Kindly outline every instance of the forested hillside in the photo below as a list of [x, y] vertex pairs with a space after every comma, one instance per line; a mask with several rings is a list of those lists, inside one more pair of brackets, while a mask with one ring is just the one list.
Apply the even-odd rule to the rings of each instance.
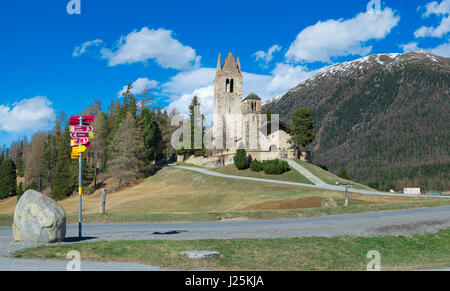
[[[123, 96], [122, 102], [113, 101], [104, 112], [100, 101], [96, 100], [82, 112], [78, 114], [96, 116], [93, 125], [95, 133], [87, 159], [83, 160], [83, 186], [95, 189], [98, 175], [117, 178], [120, 185], [126, 185], [134, 179], [148, 176], [153, 174], [155, 170], [155, 161], [168, 159], [175, 152], [170, 145], [170, 140], [173, 130], [170, 124], [170, 116], [177, 113], [174, 111], [169, 114], [158, 109], [145, 107], [149, 100], [149, 95], [146, 91], [138, 101], [131, 91], [130, 84]], [[33, 135], [30, 142], [26, 138], [12, 143], [8, 148], [4, 147], [0, 152], [0, 199], [16, 195], [19, 197], [27, 189], [33, 189], [49, 193], [54, 199], [59, 200], [66, 198], [76, 191], [78, 183], [78, 160], [71, 160], [71, 154], [68, 116], [62, 111], [55, 123], [54, 129], [48, 132], [39, 132]], [[16, 176], [23, 177], [23, 182], [16, 184]], [[74, 111], [70, 115], [77, 115]]]
[[279, 99], [266, 105], [275, 113], [279, 114], [282, 121], [289, 121], [295, 108], [306, 107], [310, 109], [315, 122], [316, 140], [313, 145], [313, 161], [318, 164], [325, 165], [334, 172], [343, 166], [353, 179], [381, 189], [394, 188], [400, 189], [406, 186], [420, 186], [428, 190], [450, 190], [450, 129], [450, 60], [429, 53], [419, 52], [418, 53], [374, 55], [351, 62], [336, 65], [295, 87]]

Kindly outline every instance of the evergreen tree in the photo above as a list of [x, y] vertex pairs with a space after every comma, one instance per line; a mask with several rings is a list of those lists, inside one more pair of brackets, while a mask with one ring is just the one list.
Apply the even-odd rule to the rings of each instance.
[[17, 179], [16, 168], [14, 164], [11, 159], [7, 158], [4, 158], [0, 166], [0, 199], [6, 198], [7, 197], [16, 195], [17, 185]]
[[97, 175], [99, 171], [104, 171], [106, 164], [106, 160], [107, 140], [109, 129], [109, 124], [107, 115], [103, 112], [99, 112], [96, 116], [93, 126], [95, 130], [95, 135], [92, 141], [92, 146], [90, 150], [92, 157], [92, 165], [90, 166], [94, 168], [94, 187], [97, 183]]
[[71, 166], [71, 156], [70, 139], [69, 126], [66, 126], [64, 134], [60, 136], [57, 145], [57, 154], [55, 166], [53, 175], [52, 190], [52, 198], [55, 200], [61, 200], [67, 198], [73, 191], [73, 170]]
[[[200, 155], [204, 154], [204, 149], [203, 138], [205, 134], [205, 128], [203, 125], [204, 117], [201, 113], [201, 104], [199, 101], [197, 96], [194, 96], [190, 105], [189, 106], [189, 118], [191, 125], [191, 148], [190, 152]], [[195, 148], [195, 135], [198, 134], [200, 128], [200, 135], [201, 141], [200, 140], [201, 148]]]
[[345, 168], [340, 168], [337, 175], [339, 175], [337, 176], [343, 179], [348, 180], [350, 179]]
[[44, 151], [41, 158], [41, 170], [40, 175], [41, 173], [40, 184], [41, 182], [40, 188], [43, 189], [50, 187], [53, 179], [53, 173], [56, 160], [56, 135], [49, 135], [44, 147]]
[[291, 133], [293, 137], [292, 141], [294, 142], [294, 146], [296, 151], [298, 146], [306, 147], [308, 145], [313, 141], [315, 137], [314, 130], [314, 121], [310, 114], [309, 109], [305, 108], [299, 108], [295, 110], [295, 111], [292, 117], [292, 121], [293, 125], [291, 129]]
[[248, 158], [245, 149], [238, 149], [234, 157], [234, 164], [238, 170], [244, 170], [248, 168]]
[[23, 184], [21, 181], [18, 185], [17, 190], [17, 199], [19, 200], [24, 193]]
[[149, 108], [144, 108], [141, 113], [138, 124], [139, 124], [144, 143], [145, 155], [147, 161], [155, 161], [162, 157], [162, 150], [163, 144], [161, 132], [155, 114], [148, 109]]
[[129, 111], [125, 119], [121, 124], [113, 140], [112, 145], [114, 153], [109, 161], [111, 174], [120, 180], [120, 184], [128, 182], [132, 179], [137, 178], [141, 175], [144, 165], [143, 159], [144, 155], [144, 143], [136, 122], [135, 118]]

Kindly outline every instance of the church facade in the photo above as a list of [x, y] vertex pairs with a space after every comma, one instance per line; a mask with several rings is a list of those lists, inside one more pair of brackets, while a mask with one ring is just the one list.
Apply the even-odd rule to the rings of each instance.
[[244, 148], [253, 159], [262, 160], [269, 160], [277, 158], [294, 158], [294, 152], [289, 141], [292, 137], [285, 132], [283, 124], [279, 123], [277, 115], [272, 115], [269, 123], [267, 115], [261, 114], [261, 98], [254, 93], [250, 93], [247, 97], [243, 99], [243, 89], [244, 81], [239, 58], [235, 59], [230, 52], [222, 65], [221, 56], [219, 53], [214, 84], [214, 111], [212, 132], [213, 156], [221, 158], [223, 165], [231, 164], [237, 149]]

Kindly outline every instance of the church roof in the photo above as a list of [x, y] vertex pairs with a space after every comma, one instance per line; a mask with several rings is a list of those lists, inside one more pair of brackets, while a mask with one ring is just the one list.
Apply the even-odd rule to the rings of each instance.
[[255, 93], [251, 92], [243, 101], [248, 100], [261, 100], [261, 98], [257, 95]]
[[239, 74], [241, 74], [240, 67], [240, 61], [238, 57], [237, 60], [237, 64], [234, 57], [232, 53], [230, 52], [222, 65], [220, 67], [221, 57], [219, 53], [219, 56], [217, 69], [217, 73], [222, 72], [232, 73], [235, 72]]

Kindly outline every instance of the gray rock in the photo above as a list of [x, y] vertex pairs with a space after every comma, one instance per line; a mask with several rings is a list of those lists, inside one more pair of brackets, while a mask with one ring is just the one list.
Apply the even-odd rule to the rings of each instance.
[[183, 251], [179, 254], [187, 256], [188, 258], [195, 259], [205, 259], [214, 257], [219, 255], [221, 253], [217, 252], [213, 251], [214, 252], [208, 251]]
[[321, 206], [324, 208], [334, 208], [338, 206], [334, 199], [330, 197], [330, 198], [323, 200], [322, 199]]
[[22, 196], [16, 206], [13, 224], [13, 236], [16, 241], [26, 241], [48, 243], [60, 242], [64, 240], [66, 232], [66, 215], [64, 209], [54, 201], [48, 197], [34, 190], [28, 190]]

